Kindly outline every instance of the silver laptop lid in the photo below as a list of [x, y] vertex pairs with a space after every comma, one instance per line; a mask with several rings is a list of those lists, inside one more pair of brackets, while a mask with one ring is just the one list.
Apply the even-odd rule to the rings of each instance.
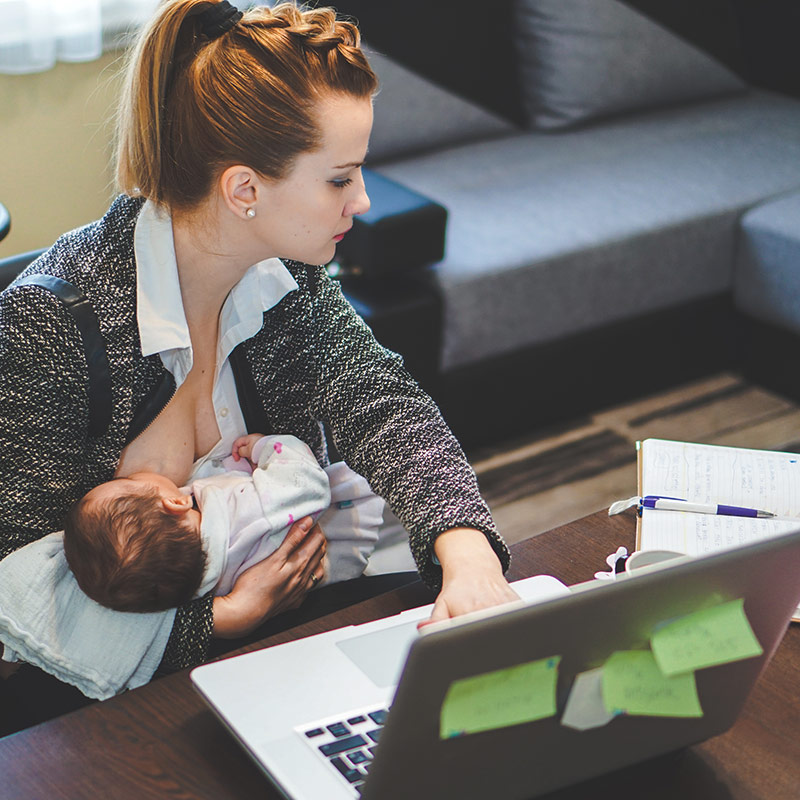
[[[733, 550], [693, 559], [686, 557], [648, 568], [612, 583], [596, 582], [578, 587], [571, 596], [465, 623], [456, 620], [447, 627], [420, 638], [412, 645], [370, 773], [362, 789], [364, 800], [403, 798], [528, 798], [709, 738], [732, 727], [751, 689], [779, 643], [800, 598], [800, 531]], [[615, 652], [648, 649], [652, 634], [667, 622], [742, 599], [744, 613], [763, 651], [762, 655], [694, 671], [702, 716], [686, 717], [617, 715], [599, 727], [579, 731], [560, 723], [575, 677], [604, 665]], [[442, 739], [442, 714], [451, 686], [457, 682], [550, 658], [557, 658], [556, 713], [548, 718]]]

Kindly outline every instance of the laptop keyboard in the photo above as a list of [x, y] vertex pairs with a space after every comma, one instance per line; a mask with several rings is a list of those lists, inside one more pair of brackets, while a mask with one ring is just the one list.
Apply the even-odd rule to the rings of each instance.
[[368, 774], [388, 711], [385, 707], [370, 710], [353, 712], [334, 719], [311, 725], [302, 726], [296, 729], [314, 751], [333, 768], [335, 772], [355, 790], [354, 795], [360, 794], [360, 788]]

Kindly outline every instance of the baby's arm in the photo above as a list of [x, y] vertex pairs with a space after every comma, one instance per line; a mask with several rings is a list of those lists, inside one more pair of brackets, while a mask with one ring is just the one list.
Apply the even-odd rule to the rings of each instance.
[[259, 433], [254, 433], [237, 438], [232, 446], [232, 456], [234, 461], [238, 461], [242, 458], [246, 458], [254, 468], [257, 466], [257, 458], [253, 459], [253, 450], [257, 442], [265, 436]]

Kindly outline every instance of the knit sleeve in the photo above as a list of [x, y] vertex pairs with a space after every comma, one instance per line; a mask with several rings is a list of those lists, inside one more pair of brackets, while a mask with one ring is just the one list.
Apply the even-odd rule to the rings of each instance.
[[88, 420], [87, 370], [79, 331], [62, 302], [46, 290], [29, 286], [9, 289], [0, 296], [0, 472], [3, 482], [0, 498], [0, 558], [25, 545], [61, 527], [63, 516], [82, 491]]
[[373, 490], [386, 500], [410, 534], [411, 548], [422, 579], [436, 589], [441, 585], [441, 569], [433, 559], [432, 543], [438, 534], [455, 527], [471, 527], [485, 532], [505, 570], [509, 562], [509, 553], [496, 528], [488, 508], [479, 493], [476, 476], [432, 399], [422, 391], [404, 368], [401, 357], [382, 347], [342, 294], [338, 284], [320, 267], [313, 282], [313, 322], [318, 364], [315, 413], [329, 425], [336, 447], [350, 466], [368, 480]]

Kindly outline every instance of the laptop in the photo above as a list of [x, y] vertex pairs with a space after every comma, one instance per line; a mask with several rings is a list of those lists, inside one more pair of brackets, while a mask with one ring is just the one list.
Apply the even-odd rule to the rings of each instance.
[[[800, 600], [800, 535], [800, 531], [702, 557], [683, 556], [618, 576], [614, 581], [592, 581], [569, 588], [545, 575], [515, 584], [523, 601], [417, 629], [416, 623], [430, 614], [430, 605], [371, 623], [347, 627], [199, 667], [191, 672], [192, 684], [282, 794], [291, 800], [426, 798], [530, 798], [710, 738], [732, 727], [748, 695], [779, 643]], [[736, 601], [764, 653], [694, 671], [699, 714], [679, 717], [617, 712], [587, 725], [573, 725], [576, 690], [616, 653], [648, 650], [650, 637], [669, 621], [692, 618], [705, 609], [736, 606]], [[509, 698], [484, 694], [513, 668], [545, 663], [555, 665], [554, 714], [526, 721], [503, 719]], [[446, 730], [445, 719], [473, 720], [456, 736]], [[477, 690], [475, 705], [464, 705], [464, 688]], [[490, 720], [488, 727], [470, 729], [476, 714]]]

